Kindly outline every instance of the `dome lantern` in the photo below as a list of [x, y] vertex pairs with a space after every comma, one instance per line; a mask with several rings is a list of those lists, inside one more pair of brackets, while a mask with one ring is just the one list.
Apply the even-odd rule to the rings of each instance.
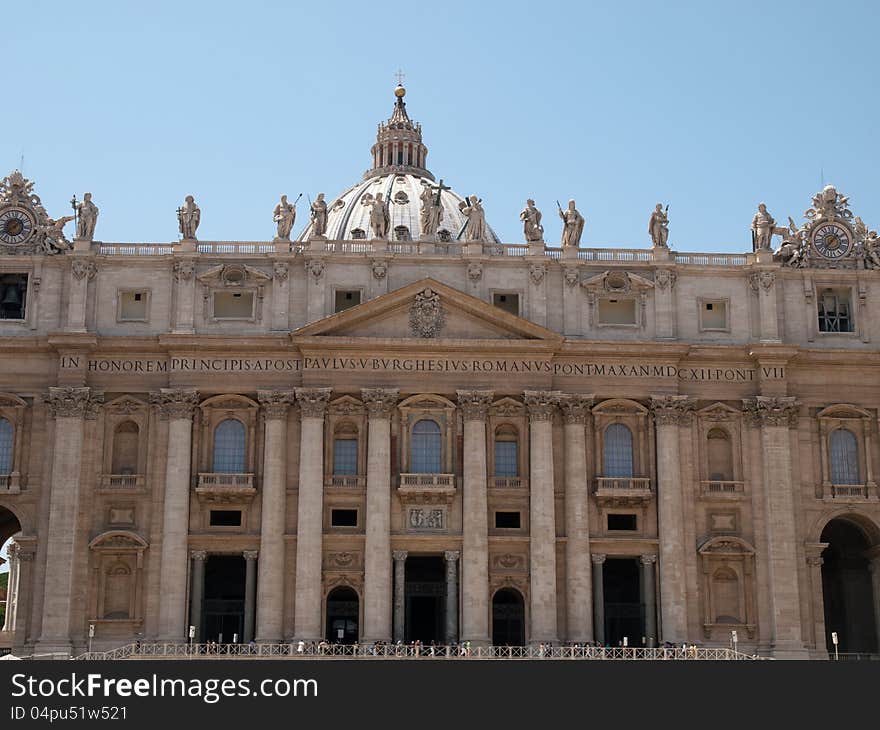
[[426, 168], [427, 147], [422, 143], [421, 125], [411, 120], [407, 114], [405, 100], [406, 90], [400, 82], [394, 90], [395, 102], [391, 115], [388, 120], [379, 124], [377, 134], [377, 140], [371, 150], [373, 167], [364, 174], [365, 179], [393, 173], [410, 174], [434, 180], [433, 176]]

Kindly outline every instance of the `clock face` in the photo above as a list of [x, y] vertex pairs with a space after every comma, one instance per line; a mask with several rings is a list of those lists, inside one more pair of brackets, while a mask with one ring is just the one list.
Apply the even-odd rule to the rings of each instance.
[[35, 219], [29, 211], [23, 208], [11, 207], [0, 212], [0, 242], [9, 245], [20, 245], [29, 239], [35, 228]]
[[813, 234], [813, 244], [817, 252], [822, 256], [829, 259], [839, 259], [850, 251], [852, 241], [850, 233], [844, 226], [834, 223], [827, 223], [819, 226]]

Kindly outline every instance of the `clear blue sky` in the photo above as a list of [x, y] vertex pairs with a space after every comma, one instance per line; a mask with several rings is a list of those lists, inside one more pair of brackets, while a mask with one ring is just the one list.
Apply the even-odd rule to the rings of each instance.
[[[682, 251], [743, 251], [751, 248], [748, 226], [757, 203], [764, 200], [777, 220], [800, 219], [823, 178], [850, 196], [852, 209], [874, 228], [880, 226], [880, 162], [877, 143], [880, 4], [873, 2], [453, 2], [216, 2], [45, 2], [5, 3], [2, 12], [6, 108], [0, 123], [0, 169], [18, 168], [20, 157], [51, 215], [64, 214], [71, 195], [91, 191], [101, 211], [96, 238], [109, 241], [176, 241], [176, 207], [192, 192], [202, 209], [202, 240], [266, 240], [275, 234], [270, 215], [279, 195], [325, 191], [329, 200], [358, 180], [368, 165], [377, 122], [390, 114], [395, 70], [404, 68], [409, 114], [422, 122], [430, 169], [461, 194], [479, 193], [490, 223], [506, 242], [523, 240], [518, 214], [528, 196], [545, 212], [548, 241], [559, 241], [555, 202], [574, 197], [587, 220], [582, 246], [648, 247], [647, 220], [656, 201], [670, 204], [670, 245]], [[297, 232], [307, 218], [301, 206]]]

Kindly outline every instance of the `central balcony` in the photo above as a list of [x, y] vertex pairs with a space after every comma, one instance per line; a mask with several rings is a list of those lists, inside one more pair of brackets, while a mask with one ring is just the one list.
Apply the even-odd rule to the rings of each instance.
[[876, 489], [875, 484], [826, 484], [824, 486], [826, 498], [837, 501], [867, 501], [877, 498], [872, 496]]
[[717, 480], [700, 481], [700, 490], [701, 496], [705, 499], [738, 499], [745, 496], [745, 483], [741, 481]]
[[339, 489], [364, 489], [366, 485], [366, 475], [326, 475], [324, 484], [326, 488]]
[[21, 492], [20, 475], [18, 471], [6, 474], [0, 474], [0, 492], [4, 492], [8, 494], [17, 494]]
[[104, 492], [115, 492], [140, 493], [145, 491], [145, 476], [142, 474], [101, 474], [100, 481], [99, 491]]
[[256, 494], [255, 475], [251, 473], [199, 473], [197, 486], [195, 491], [200, 501], [207, 503], [235, 503], [250, 502]]
[[398, 494], [403, 504], [450, 504], [456, 492], [454, 474], [409, 474], [401, 473], [399, 481]]
[[596, 482], [595, 496], [600, 503], [615, 505], [624, 505], [644, 503], [651, 500], [654, 494], [650, 477], [597, 477]]
[[513, 489], [522, 490], [527, 488], [528, 480], [522, 477], [499, 477], [489, 477], [488, 482], [488, 489]]

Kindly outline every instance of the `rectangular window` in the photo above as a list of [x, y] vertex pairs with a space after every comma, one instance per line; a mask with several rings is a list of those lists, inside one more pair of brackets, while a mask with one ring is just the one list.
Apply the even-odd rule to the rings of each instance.
[[514, 477], [518, 476], [518, 445], [516, 441], [496, 441], [494, 455], [494, 471], [496, 477]]
[[636, 303], [635, 299], [600, 299], [598, 303], [598, 321], [600, 325], [634, 325], [637, 323], [636, 316]]
[[333, 475], [358, 475], [358, 444], [357, 439], [335, 439], [334, 444]]
[[820, 332], [831, 333], [845, 333], [854, 331], [851, 303], [850, 291], [845, 289], [836, 289], [826, 288], [818, 295], [818, 326]]
[[357, 305], [361, 303], [361, 292], [357, 290], [339, 290], [335, 292], [335, 305], [334, 312], [340, 312]]
[[701, 330], [727, 330], [729, 327], [727, 319], [727, 300], [701, 300], [700, 311], [700, 326]]
[[609, 513], [607, 516], [607, 529], [610, 531], [637, 531], [637, 516], [634, 514], [629, 514]]
[[120, 291], [118, 294], [118, 321], [135, 321], [146, 322], [148, 319], [148, 313], [149, 291], [145, 290], [133, 291]]
[[210, 510], [209, 519], [209, 525], [213, 527], [240, 527], [242, 520], [242, 512], [238, 510]]
[[24, 320], [28, 280], [28, 274], [5, 274], [0, 277], [0, 320]]
[[357, 509], [331, 509], [331, 527], [357, 527], [357, 517], [358, 513]]
[[213, 315], [215, 319], [252, 319], [254, 315], [254, 293], [247, 291], [216, 291], [213, 295]]
[[499, 529], [519, 529], [521, 526], [521, 516], [519, 511], [497, 511], [495, 514], [495, 527]]
[[516, 293], [511, 293], [507, 292], [501, 293], [497, 292], [493, 294], [493, 305], [502, 309], [505, 311], [514, 315], [519, 316], [519, 295]]

